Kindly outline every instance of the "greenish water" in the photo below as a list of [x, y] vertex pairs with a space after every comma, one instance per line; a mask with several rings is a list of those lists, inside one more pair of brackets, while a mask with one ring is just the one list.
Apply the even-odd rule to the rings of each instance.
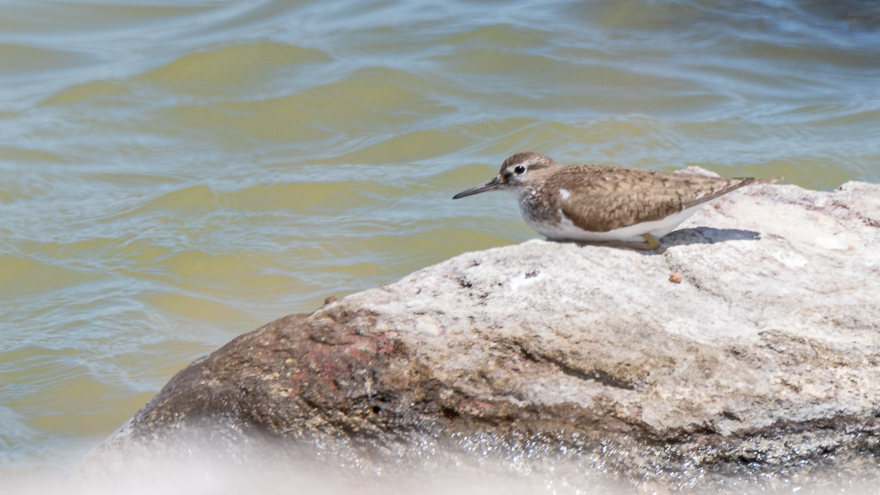
[[696, 164], [725, 175], [786, 176], [786, 182], [814, 189], [833, 189], [846, 180], [880, 181], [880, 11], [873, 2], [669, 0], [519, 2], [279, 1], [129, 1], [83, 2], [9, 0], [0, 12], [0, 478], [65, 470], [145, 404], [177, 370], [239, 334], [286, 314], [313, 310], [326, 298], [369, 288], [463, 252], [524, 241], [536, 236], [521, 220], [511, 197], [497, 193], [453, 202], [451, 195], [492, 177], [503, 159], [515, 151], [538, 150], [562, 162], [594, 162], [668, 170]]

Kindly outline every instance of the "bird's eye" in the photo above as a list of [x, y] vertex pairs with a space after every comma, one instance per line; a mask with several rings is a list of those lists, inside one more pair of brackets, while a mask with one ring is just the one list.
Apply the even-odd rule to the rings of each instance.
[[518, 175], [520, 175], [524, 173], [526, 169], [524, 166], [520, 165], [519, 165], [514, 168], [514, 172]]

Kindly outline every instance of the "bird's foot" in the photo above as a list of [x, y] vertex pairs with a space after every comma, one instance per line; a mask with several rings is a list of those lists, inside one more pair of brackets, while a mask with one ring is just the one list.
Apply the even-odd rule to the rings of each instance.
[[645, 240], [645, 244], [648, 250], [657, 250], [660, 246], [659, 240], [649, 233], [645, 233], [647, 234], [642, 234], [642, 238]]

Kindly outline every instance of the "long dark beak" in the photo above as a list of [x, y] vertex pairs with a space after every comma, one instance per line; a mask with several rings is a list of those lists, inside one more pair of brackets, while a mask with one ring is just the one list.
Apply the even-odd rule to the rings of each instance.
[[498, 189], [502, 186], [502, 184], [497, 176], [496, 177], [475, 187], [466, 190], [459, 193], [455, 195], [452, 199], [458, 199], [469, 196], [473, 195]]

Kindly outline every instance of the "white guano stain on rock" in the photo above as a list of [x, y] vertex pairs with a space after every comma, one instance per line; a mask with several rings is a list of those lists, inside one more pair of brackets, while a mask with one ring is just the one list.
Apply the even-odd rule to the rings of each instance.
[[806, 258], [796, 253], [788, 251], [776, 251], [769, 254], [776, 259], [786, 267], [794, 269], [801, 268], [808, 264], [809, 262]]
[[508, 283], [508, 286], [511, 291], [517, 291], [524, 286], [541, 281], [546, 278], [546, 274], [543, 272], [538, 273], [532, 272], [526, 272], [511, 278]]
[[841, 250], [841, 251], [849, 249], [849, 245], [833, 237], [820, 236], [815, 238], [816, 244], [823, 248], [831, 250]]

